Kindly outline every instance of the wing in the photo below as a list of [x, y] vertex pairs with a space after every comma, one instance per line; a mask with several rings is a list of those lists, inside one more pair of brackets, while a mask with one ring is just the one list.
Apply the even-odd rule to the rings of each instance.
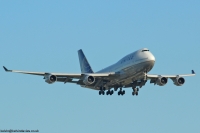
[[[45, 77], [47, 75], [55, 75], [57, 77], [57, 81], [60, 82], [64, 82], [64, 83], [68, 82], [80, 84], [84, 84], [82, 82], [83, 77], [88, 76], [86, 75], [92, 76], [98, 79], [98, 78], [102, 78], [112, 76], [116, 74], [115, 72], [103, 73], [76, 73], [78, 74], [74, 73], [57, 73], [41, 72], [36, 72], [26, 71], [12, 70], [8, 70], [4, 65], [3, 67], [6, 72], [11, 72], [18, 73], [27, 74], [34, 75], [43, 76]], [[80, 79], [77, 81], [73, 81], [73, 79]]]
[[195, 74], [194, 70], [192, 70], [192, 74], [184, 74], [170, 75], [163, 75], [151, 74], [147, 74], [147, 78], [149, 79], [154, 78], [164, 77], [169, 78], [184, 77], [189, 76], [195, 76]]
[[146, 75], [147, 79], [151, 80], [150, 83], [152, 83], [156, 84], [156, 83], [158, 79], [163, 77], [167, 79], [168, 78], [172, 79], [175, 83], [175, 80], [183, 77], [190, 76], [195, 76], [195, 73], [193, 69], [191, 74], [184, 74], [170, 75], [164, 75], [152, 74], [148, 74]]

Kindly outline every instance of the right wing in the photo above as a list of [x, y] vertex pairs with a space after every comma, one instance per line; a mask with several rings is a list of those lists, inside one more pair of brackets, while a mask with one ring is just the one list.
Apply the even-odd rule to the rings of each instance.
[[[84, 77], [87, 76], [92, 76], [98, 79], [99, 78], [101, 79], [102, 78], [116, 75], [116, 73], [115, 72], [103, 73], [77, 73], [79, 74], [71, 73], [56, 73], [40, 72], [36, 72], [26, 71], [12, 70], [8, 70], [4, 65], [3, 67], [6, 72], [11, 72], [18, 73], [27, 74], [41, 76], [45, 76], [43, 77], [50, 75], [55, 75], [57, 77], [57, 81], [60, 82], [64, 82], [64, 83], [68, 82], [82, 84], [82, 82], [81, 82]], [[73, 79], [79, 79], [79, 81], [73, 81]]]

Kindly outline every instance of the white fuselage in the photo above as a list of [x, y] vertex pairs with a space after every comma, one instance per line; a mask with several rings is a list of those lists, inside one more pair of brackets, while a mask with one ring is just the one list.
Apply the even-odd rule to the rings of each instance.
[[[127, 55], [127, 56], [124, 57], [116, 63], [97, 72], [98, 73], [114, 72], [119, 73], [119, 76], [116, 77], [108, 83], [105, 85], [110, 87], [118, 85], [120, 86], [124, 86], [133, 82], [134, 81], [140, 80], [144, 79], [144, 72], [149, 72], [153, 67], [155, 62], [155, 58], [151, 52], [148, 49], [144, 48]], [[97, 89], [93, 87], [92, 87], [86, 86], [93, 89]]]
[[[116, 63], [110, 66], [105, 68], [102, 70], [97, 72], [97, 73], [104, 72], [116, 72], [123, 71], [132, 66], [138, 65], [138, 64], [151, 61], [155, 62], [155, 57], [153, 55], [148, 49], [144, 48], [145, 49], [141, 49], [130, 54], [124, 57]], [[147, 70], [148, 72], [148, 69]]]

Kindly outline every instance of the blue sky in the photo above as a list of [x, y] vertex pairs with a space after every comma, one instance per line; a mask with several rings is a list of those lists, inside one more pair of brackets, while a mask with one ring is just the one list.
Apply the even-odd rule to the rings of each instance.
[[160, 1], [156, 0], [148, 1], [111, 0], [91, 1], [86, 0], [74, 1], [10, 1], [2, 0], [0, 3], [0, 66], [4, 65], [10, 69], [23, 70], [53, 72], [65, 72], [80, 73], [77, 51], [82, 48], [95, 72], [105, 67], [114, 63], [127, 54], [144, 47], [149, 48], [156, 58], [156, 63], [153, 69], [150, 73], [155, 74], [180, 74], [190, 73], [193, 68], [197, 74], [195, 77], [186, 78], [186, 82], [184, 86], [180, 87], [174, 86], [171, 80], [166, 86], [160, 87], [148, 83], [140, 90], [138, 98], [131, 95], [132, 89], [126, 89], [126, 94], [122, 97], [115, 94], [111, 96], [99, 96], [97, 91], [87, 89], [71, 84], [56, 83], [51, 85], [45, 83], [42, 77], [10, 73], [5, 73], [2, 67], [0, 82], [0, 103], [1, 107], [0, 114], [0, 129], [37, 129], [41, 132], [49, 133], [60, 132], [74, 132], [78, 133], [91, 132], [101, 133], [104, 132], [135, 132], [144, 133], [148, 132], [161, 133], [177, 133], [200, 132], [200, 99], [199, 70], [200, 64], [199, 60], [200, 54], [199, 50], [200, 38], [200, 1], [196, 0], [176, 0]]

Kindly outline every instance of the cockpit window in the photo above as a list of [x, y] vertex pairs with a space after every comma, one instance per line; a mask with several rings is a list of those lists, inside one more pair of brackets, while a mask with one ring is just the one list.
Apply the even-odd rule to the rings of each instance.
[[150, 50], [142, 50], [142, 52], [148, 51]]

